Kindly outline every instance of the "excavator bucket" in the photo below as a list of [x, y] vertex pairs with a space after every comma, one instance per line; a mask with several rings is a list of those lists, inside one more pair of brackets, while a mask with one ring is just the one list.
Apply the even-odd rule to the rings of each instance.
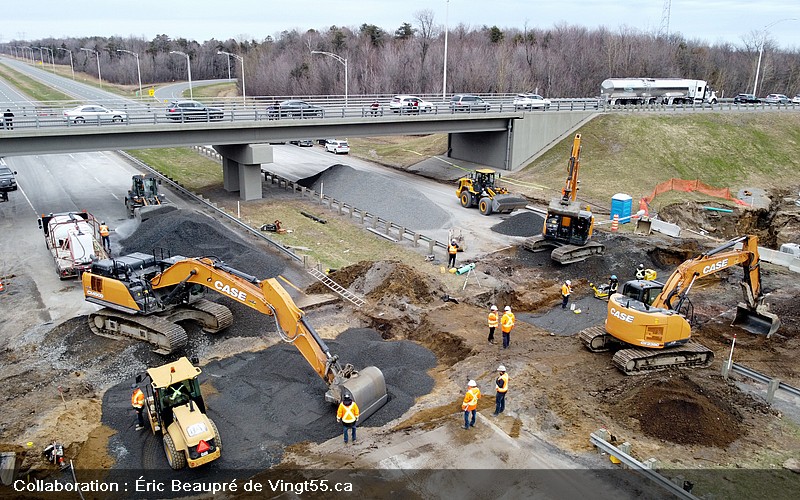
[[737, 313], [731, 326], [736, 326], [752, 333], [759, 335], [764, 335], [768, 338], [779, 329], [781, 323], [779, 318], [774, 314], [768, 311], [765, 306], [760, 306], [753, 310], [743, 303], [739, 303], [737, 307]]
[[369, 366], [360, 370], [340, 385], [340, 389], [348, 391], [359, 408], [360, 414], [359, 421], [364, 421], [370, 416], [387, 403], [388, 397], [385, 380], [383, 375], [380, 369], [374, 366]]
[[529, 203], [525, 198], [509, 194], [497, 194], [492, 199], [492, 211], [499, 213], [509, 213], [516, 209], [523, 208]]
[[151, 205], [139, 207], [134, 210], [134, 217], [136, 220], [141, 222], [162, 214], [177, 210], [177, 206], [170, 204], [159, 204], [157, 205]]

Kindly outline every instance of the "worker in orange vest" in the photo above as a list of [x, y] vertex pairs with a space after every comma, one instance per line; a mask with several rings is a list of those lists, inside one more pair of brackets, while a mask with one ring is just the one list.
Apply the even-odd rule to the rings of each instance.
[[455, 268], [456, 255], [459, 248], [456, 242], [456, 240], [452, 240], [448, 248], [448, 258], [449, 256], [448, 264], [448, 268]]
[[136, 427], [137, 431], [144, 428], [143, 410], [145, 401], [145, 397], [141, 389], [140, 390], [135, 383], [130, 386], [133, 391], [131, 397], [131, 406], [135, 409], [137, 413], [138, 423]]
[[[476, 411], [479, 398], [480, 400], [481, 394], [479, 388], [474, 380], [470, 380], [468, 383], [468, 389], [465, 395], [462, 405], [462, 409], [464, 412], [464, 426], [463, 428], [468, 430], [470, 427], [474, 427], [476, 418]], [[470, 419], [470, 413], [471, 415], [471, 422]]]
[[511, 311], [511, 306], [505, 306], [503, 315], [500, 322], [503, 340], [503, 349], [508, 348], [510, 341], [510, 333], [513, 328], [515, 324], [515, 315]]
[[492, 305], [488, 317], [488, 328], [489, 326], [488, 342], [491, 344], [495, 344], [494, 338], [494, 334], [495, 330], [499, 323], [499, 318], [498, 309], [496, 305]]
[[500, 365], [497, 370], [500, 374], [496, 380], [496, 407], [493, 415], [496, 416], [503, 412], [505, 407], [505, 397], [508, 390], [508, 374], [506, 373], [506, 369], [504, 365]]
[[571, 280], [567, 280], [561, 285], [562, 305], [562, 309], [566, 309], [572, 291], [571, 286]]
[[104, 221], [100, 223], [99, 230], [100, 235], [103, 248], [111, 252], [110, 244], [110, 240], [109, 238], [110, 230], [108, 226]]
[[343, 426], [344, 443], [348, 444], [348, 429], [351, 429], [352, 440], [355, 444], [356, 438], [356, 427], [359, 416], [359, 409], [357, 404], [353, 401], [351, 396], [349, 393], [345, 393], [337, 411], [337, 422], [341, 422]]

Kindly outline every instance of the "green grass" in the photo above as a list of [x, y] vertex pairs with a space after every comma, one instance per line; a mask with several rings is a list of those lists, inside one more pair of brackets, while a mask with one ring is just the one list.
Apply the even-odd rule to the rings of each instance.
[[71, 101], [73, 98], [38, 81], [5, 65], [0, 65], [0, 76], [13, 86], [34, 100], [46, 102], [47, 101]]
[[161, 148], [157, 149], [133, 150], [126, 152], [167, 176], [177, 181], [192, 192], [223, 184], [222, 169], [219, 162], [208, 158], [189, 148]]
[[[238, 95], [238, 86], [234, 83], [218, 83], [220, 84], [206, 85], [198, 87], [193, 87], [193, 97], [197, 99], [224, 97], [234, 97]], [[188, 98], [190, 93], [186, 90], [183, 94], [184, 97]]]

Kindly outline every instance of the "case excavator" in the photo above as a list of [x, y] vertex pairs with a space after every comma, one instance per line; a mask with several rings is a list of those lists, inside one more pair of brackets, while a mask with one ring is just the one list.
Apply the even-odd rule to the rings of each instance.
[[337, 404], [348, 391], [361, 410], [361, 418], [366, 419], [386, 403], [388, 398], [384, 376], [378, 367], [370, 366], [357, 371], [350, 363], [342, 365], [294, 302], [286, 290], [273, 278], [261, 280], [228, 266], [224, 262], [213, 257], [156, 256], [142, 253], [135, 253], [121, 257], [97, 261], [81, 276], [85, 300], [105, 307], [89, 315], [89, 328], [96, 334], [113, 338], [128, 337], [149, 342], [157, 353], [168, 354], [185, 346], [188, 339], [185, 331], [177, 322], [191, 319], [201, 324], [204, 331], [215, 334], [233, 324], [233, 315], [227, 307], [203, 298], [205, 290], [211, 290], [273, 318], [282, 340], [295, 346], [313, 369], [329, 385], [324, 399]]
[[551, 258], [562, 264], [568, 264], [582, 261], [593, 255], [601, 255], [604, 251], [604, 245], [590, 240], [593, 232], [594, 217], [588, 207], [583, 209], [581, 203], [577, 201], [578, 175], [580, 163], [581, 141], [581, 134], [576, 134], [574, 139], [568, 166], [566, 184], [562, 191], [562, 196], [554, 199], [550, 202], [543, 226], [542, 234], [527, 239], [523, 244], [524, 248], [536, 252], [555, 247], [551, 253]]
[[[584, 345], [594, 353], [618, 348], [611, 361], [626, 374], [637, 374], [659, 369], [678, 367], [708, 367], [713, 359], [713, 351], [692, 340], [690, 322], [693, 318], [693, 306], [688, 296], [697, 280], [736, 265], [743, 267], [744, 275], [741, 284], [745, 302], [739, 303], [732, 325], [769, 338], [780, 326], [779, 318], [770, 312], [762, 291], [760, 262], [756, 236], [744, 236], [732, 240], [681, 264], [664, 283], [648, 280], [635, 280], [625, 283], [621, 293], [614, 294], [609, 298], [605, 327], [596, 326], [583, 330], [579, 336]], [[743, 244], [740, 250], [736, 244]]]
[[496, 186], [496, 178], [500, 177], [493, 169], [479, 169], [459, 179], [456, 194], [462, 206], [466, 208], [477, 206], [481, 214], [488, 216], [492, 213], [509, 213], [516, 209], [525, 207], [528, 203], [525, 198], [513, 195], [504, 187]]

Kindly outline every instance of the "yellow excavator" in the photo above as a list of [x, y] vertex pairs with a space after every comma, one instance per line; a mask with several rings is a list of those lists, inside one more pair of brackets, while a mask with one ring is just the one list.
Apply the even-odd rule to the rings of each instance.
[[337, 355], [331, 354], [325, 342], [308, 322], [302, 310], [298, 308], [286, 290], [273, 278], [261, 280], [228, 266], [224, 262], [212, 257], [191, 258], [180, 256], [164, 257], [140, 253], [94, 262], [90, 271], [82, 274], [82, 282], [85, 300], [105, 307], [89, 315], [89, 326], [95, 334], [115, 338], [128, 337], [149, 342], [155, 347], [155, 353], [168, 354], [183, 347], [187, 342], [186, 332], [177, 322], [187, 320], [199, 321], [205, 331], [215, 333], [233, 324], [233, 316], [229, 308], [203, 298], [205, 290], [211, 290], [274, 318], [277, 330], [283, 340], [295, 346], [314, 370], [329, 385], [325, 397], [328, 402], [338, 403], [347, 392], [361, 409], [361, 418], [366, 419], [386, 403], [388, 398], [384, 376], [378, 367], [370, 366], [357, 371], [351, 364], [341, 365]]
[[732, 325], [769, 338], [780, 326], [780, 319], [768, 310], [761, 287], [761, 270], [756, 236], [744, 236], [732, 240], [681, 264], [664, 283], [652, 280], [635, 280], [625, 283], [621, 293], [614, 294], [609, 298], [605, 327], [595, 326], [582, 331], [578, 336], [589, 351], [598, 352], [618, 348], [611, 361], [627, 375], [674, 367], [708, 367], [713, 360], [713, 351], [692, 340], [690, 321], [693, 317], [693, 306], [688, 296], [697, 280], [737, 265], [743, 267], [744, 275], [741, 284], [745, 301], [737, 305], [737, 312]]
[[568, 166], [566, 182], [561, 198], [555, 198], [550, 202], [543, 226], [542, 234], [529, 238], [523, 243], [523, 247], [531, 251], [538, 252], [550, 247], [555, 247], [551, 253], [551, 258], [562, 264], [568, 264], [581, 261], [593, 255], [601, 255], [604, 251], [604, 245], [590, 240], [593, 232], [594, 217], [588, 206], [584, 208], [577, 200], [578, 175], [580, 164], [581, 140], [581, 134], [576, 134], [574, 139]]

